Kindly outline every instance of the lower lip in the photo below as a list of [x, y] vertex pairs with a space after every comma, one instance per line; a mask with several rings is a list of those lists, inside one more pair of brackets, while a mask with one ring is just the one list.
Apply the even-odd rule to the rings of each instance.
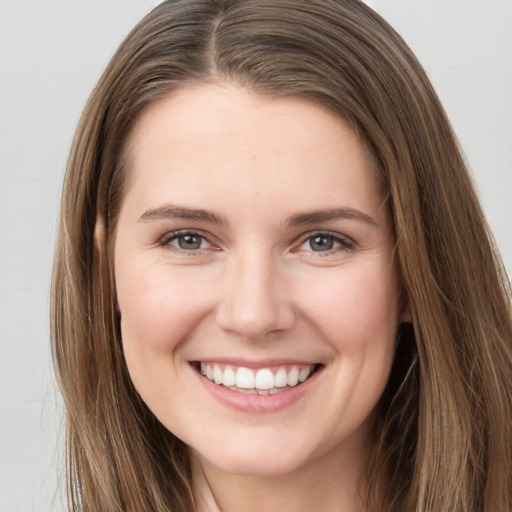
[[308, 392], [315, 383], [324, 367], [322, 367], [304, 382], [290, 389], [273, 394], [267, 395], [247, 394], [231, 390], [227, 388], [212, 382], [194, 369], [194, 372], [199, 381], [212, 396], [218, 401], [229, 408], [248, 413], [270, 413], [278, 411], [287, 407], [299, 400]]

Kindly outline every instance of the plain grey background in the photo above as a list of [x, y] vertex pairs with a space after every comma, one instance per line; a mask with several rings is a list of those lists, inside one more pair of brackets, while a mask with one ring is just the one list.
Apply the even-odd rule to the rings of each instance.
[[[63, 432], [59, 399], [51, 370], [48, 321], [49, 288], [61, 183], [74, 130], [87, 97], [114, 50], [134, 24], [159, 1], [143, 0], [0, 0], [0, 512], [59, 512], [65, 509], [58, 482], [62, 475], [62, 452]], [[512, 212], [512, 0], [368, 0], [405, 38], [426, 68], [452, 121], [471, 166], [481, 198], [510, 274], [512, 270], [512, 234], [509, 224]]]

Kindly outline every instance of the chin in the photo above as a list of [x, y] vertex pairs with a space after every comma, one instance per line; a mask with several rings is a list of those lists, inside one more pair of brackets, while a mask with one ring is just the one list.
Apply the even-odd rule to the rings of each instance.
[[[217, 470], [227, 474], [250, 477], [275, 477], [288, 475], [306, 467], [318, 457], [322, 457], [322, 451], [315, 446], [310, 446], [302, 439], [295, 439], [288, 435], [284, 440], [281, 435], [272, 441], [269, 435], [259, 437], [255, 435], [252, 439], [245, 437], [237, 442], [229, 441], [210, 443], [200, 451], [192, 449], [192, 454], [201, 465], [206, 464], [209, 468]], [[222, 447], [217, 450], [213, 447]]]

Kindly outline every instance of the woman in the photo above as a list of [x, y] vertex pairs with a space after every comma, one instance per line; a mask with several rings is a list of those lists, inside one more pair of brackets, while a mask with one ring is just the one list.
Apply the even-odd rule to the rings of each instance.
[[164, 2], [136, 27], [114, 56], [87, 105], [73, 144], [64, 190], [53, 290], [54, 358], [67, 409], [68, 472], [71, 510], [249, 510], [506, 511], [512, 507], [512, 405], [509, 390], [512, 384], [510, 290], [447, 118], [423, 70], [399, 36], [376, 14], [359, 1], [180, 1]]

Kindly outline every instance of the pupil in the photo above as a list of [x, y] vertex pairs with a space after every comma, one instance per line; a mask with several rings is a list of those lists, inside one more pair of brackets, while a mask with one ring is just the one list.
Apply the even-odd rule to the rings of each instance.
[[326, 251], [332, 249], [333, 245], [333, 240], [330, 238], [323, 236], [316, 236], [310, 241], [310, 245], [313, 250], [320, 251]]
[[192, 250], [199, 249], [201, 244], [199, 237], [192, 235], [184, 235], [180, 237], [179, 237], [178, 241], [180, 248], [185, 249]]

